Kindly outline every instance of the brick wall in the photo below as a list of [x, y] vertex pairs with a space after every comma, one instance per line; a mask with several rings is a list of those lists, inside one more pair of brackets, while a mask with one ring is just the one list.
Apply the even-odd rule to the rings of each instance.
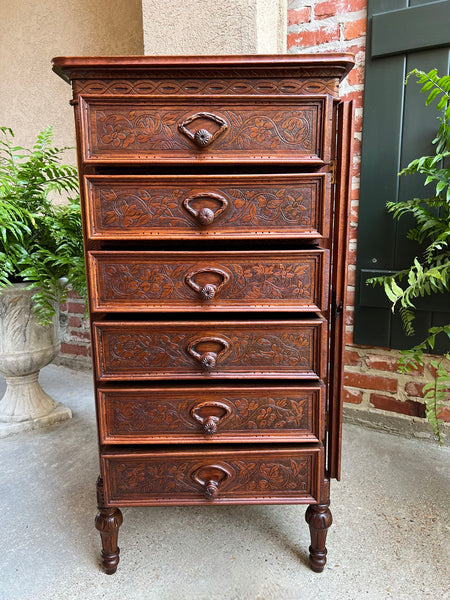
[[74, 293], [70, 291], [67, 301], [61, 305], [61, 314], [60, 318], [61, 328], [61, 343], [60, 354], [56, 362], [72, 367], [79, 367], [90, 368], [91, 364], [91, 354], [90, 337], [89, 320], [86, 315], [85, 303]]
[[[346, 100], [352, 99], [355, 103], [355, 131], [352, 182], [349, 252], [348, 302], [346, 316], [346, 346], [344, 380], [345, 388], [345, 400], [348, 406], [373, 416], [375, 422], [378, 414], [384, 416], [394, 413], [419, 422], [424, 421], [423, 386], [433, 379], [433, 369], [427, 359], [425, 367], [406, 376], [398, 373], [398, 360], [400, 353], [390, 349], [361, 347], [353, 345], [353, 324], [355, 284], [355, 272], [359, 191], [360, 154], [361, 150], [365, 48], [366, 14], [367, 0], [293, 0], [288, 3], [288, 20], [287, 49], [290, 53], [313, 52], [352, 52], [355, 56], [356, 66], [343, 83], [341, 89], [341, 97]], [[450, 422], [450, 400], [441, 412], [441, 418]]]
[[[348, 406], [368, 414], [377, 415], [397, 414], [420, 421], [424, 420], [424, 409], [422, 401], [422, 389], [424, 384], [432, 379], [432, 369], [428, 366], [416, 373], [408, 375], [399, 375], [397, 367], [399, 352], [386, 349], [353, 346], [353, 316], [359, 187], [360, 154], [361, 150], [366, 20], [366, 0], [293, 0], [288, 3], [288, 21], [287, 48], [289, 53], [312, 52], [350, 52], [355, 55], [356, 65], [341, 86], [342, 99], [353, 99], [355, 103], [355, 131], [351, 199], [351, 215], [349, 245], [349, 260], [348, 299], [346, 328], [345, 399]], [[63, 309], [67, 322], [65, 336], [61, 349], [60, 362], [71, 365], [90, 366], [90, 351], [88, 321], [83, 317], [84, 308], [80, 300], [71, 295]], [[441, 417], [450, 422], [450, 400]]]

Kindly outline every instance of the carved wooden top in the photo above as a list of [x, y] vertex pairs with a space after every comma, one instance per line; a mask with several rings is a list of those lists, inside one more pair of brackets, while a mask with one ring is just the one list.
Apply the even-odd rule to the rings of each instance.
[[113, 79], [117, 77], [135, 78], [174, 77], [217, 77], [222, 75], [230, 77], [243, 76], [248, 77], [261, 76], [270, 77], [274, 76], [313, 77], [335, 77], [341, 80], [350, 70], [354, 63], [353, 55], [346, 53], [338, 54], [331, 53], [322, 55], [312, 54], [261, 55], [253, 56], [240, 55], [226, 56], [154, 56], [64, 57], [55, 57], [52, 62], [54, 72], [67, 81], [90, 78], [102, 78]]

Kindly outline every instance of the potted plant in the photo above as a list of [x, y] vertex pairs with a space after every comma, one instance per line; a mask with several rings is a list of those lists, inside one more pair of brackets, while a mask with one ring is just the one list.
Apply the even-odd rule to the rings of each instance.
[[67, 296], [67, 283], [82, 296], [87, 297], [82, 242], [82, 231], [79, 198], [73, 197], [63, 204], [52, 202], [54, 196], [77, 193], [77, 172], [74, 166], [60, 164], [64, 148], [52, 147], [53, 128], [49, 127], [40, 132], [33, 147], [28, 149], [15, 145], [12, 129], [0, 127], [0, 371], [7, 381], [7, 390], [0, 402], [0, 432], [9, 432], [51, 423], [71, 417], [71, 410], [56, 402], [43, 391], [38, 381], [39, 370], [53, 360], [59, 349], [59, 305]]
[[[427, 73], [415, 69], [408, 74], [406, 83], [411, 75], [415, 75], [423, 93], [427, 94], [426, 106], [435, 102], [439, 115], [438, 120], [440, 124], [434, 141], [435, 151], [433, 155], [416, 158], [399, 175], [422, 174], [425, 178], [423, 185], [433, 187], [429, 198], [412, 198], [405, 202], [387, 202], [387, 208], [396, 220], [407, 214], [413, 217], [414, 226], [408, 230], [407, 237], [419, 243], [419, 253], [408, 268], [389, 276], [383, 276], [369, 279], [367, 283], [383, 285], [385, 293], [391, 302], [393, 311], [398, 309], [406, 335], [413, 335], [416, 304], [417, 299], [435, 294], [450, 292], [450, 166], [448, 162], [450, 155], [450, 76], [439, 76], [435, 69]], [[448, 367], [450, 356], [449, 349], [438, 357], [431, 358], [430, 363], [435, 373], [434, 381], [426, 384], [424, 388], [425, 412], [440, 444], [444, 442], [439, 414], [445, 400], [449, 397], [450, 383], [450, 371]], [[399, 364], [401, 372], [409, 372], [423, 364], [424, 352], [433, 352], [437, 336], [446, 339], [449, 348], [450, 332], [450, 322], [430, 328], [425, 340], [404, 352]]]

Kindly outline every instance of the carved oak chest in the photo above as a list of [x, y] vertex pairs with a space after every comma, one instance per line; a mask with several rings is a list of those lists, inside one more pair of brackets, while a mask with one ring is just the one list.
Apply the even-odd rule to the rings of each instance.
[[105, 572], [113, 574], [119, 561], [118, 529], [122, 521], [120, 506], [203, 504], [286, 503], [307, 504], [306, 518], [311, 532], [310, 557], [312, 570], [323, 571], [326, 559], [325, 537], [332, 518], [329, 509], [329, 479], [339, 477], [342, 400], [341, 381], [346, 280], [346, 244], [352, 107], [338, 99], [339, 82], [353, 66], [351, 55], [55, 58], [52, 69], [72, 84], [88, 278], [101, 472], [98, 481], [98, 514], [95, 522], [103, 542], [102, 561]]

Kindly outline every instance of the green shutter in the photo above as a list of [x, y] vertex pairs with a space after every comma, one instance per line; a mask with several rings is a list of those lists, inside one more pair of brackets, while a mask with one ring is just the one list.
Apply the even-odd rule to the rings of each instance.
[[[410, 338], [404, 335], [399, 317], [392, 314], [382, 288], [367, 286], [365, 282], [368, 277], [396, 271], [407, 267], [420, 252], [417, 244], [406, 239], [406, 232], [411, 222], [404, 217], [398, 223], [387, 213], [386, 202], [414, 197], [426, 197], [428, 192], [419, 176], [397, 176], [398, 172], [413, 159], [433, 152], [431, 143], [438, 126], [436, 110], [425, 107], [425, 97], [413, 79], [406, 87], [403, 79], [413, 67], [426, 71], [437, 68], [440, 74], [448, 73], [450, 42], [450, 1], [430, 2], [419, 0], [368, 0], [368, 29], [365, 86], [356, 279], [354, 339], [357, 344], [405, 349], [424, 339], [429, 326], [450, 322], [450, 295], [436, 295], [420, 302], [415, 323], [416, 335]], [[448, 348], [436, 348], [440, 352]]]

